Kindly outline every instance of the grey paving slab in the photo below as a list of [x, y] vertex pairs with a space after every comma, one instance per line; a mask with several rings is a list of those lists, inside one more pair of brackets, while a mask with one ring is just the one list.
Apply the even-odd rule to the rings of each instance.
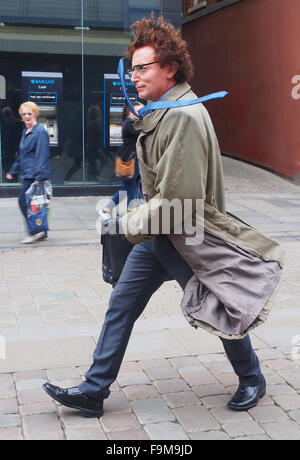
[[7, 398], [1, 398], [0, 401], [0, 414], [11, 414], [18, 413], [18, 402], [16, 397], [11, 397]]
[[224, 424], [222, 427], [227, 434], [232, 437], [245, 436], [260, 434], [265, 434], [263, 429], [259, 424], [252, 420], [241, 420], [237, 421], [232, 421]]
[[[170, 362], [167, 359], [163, 358], [161, 359], [153, 359], [143, 360], [139, 362], [140, 366], [145, 370], [155, 368], [170, 367], [172, 362], [172, 360], [170, 360]], [[186, 359], [188, 358], [183, 358]]]
[[56, 414], [49, 413], [51, 414], [44, 414], [24, 416], [23, 421], [24, 435], [26, 440], [63, 440], [64, 436], [62, 428]]
[[153, 398], [157, 396], [158, 396], [158, 392], [156, 388], [152, 384], [150, 385], [132, 385], [123, 388], [123, 391], [129, 401], [134, 400]]
[[91, 337], [76, 337], [72, 338], [51, 340], [44, 340], [38, 343], [36, 341], [32, 342], [10, 342], [7, 346], [7, 354], [10, 359], [0, 360], [0, 372], [8, 372], [35, 369], [41, 369], [51, 367], [55, 367], [78, 364], [88, 364], [91, 360], [92, 353], [95, 347], [95, 343]]
[[[294, 394], [284, 394], [272, 396], [276, 404], [286, 411], [298, 409], [300, 409], [300, 394], [292, 393]], [[300, 373], [300, 369], [298, 369], [299, 374]]]
[[191, 406], [187, 407], [177, 408], [173, 409], [173, 411], [179, 422], [187, 433], [190, 433], [200, 431], [217, 430], [221, 427], [217, 421], [206, 408], [199, 406]]
[[267, 434], [273, 440], [300, 440], [300, 426], [294, 422], [290, 421], [285, 421], [281, 422], [273, 423], [268, 423], [261, 425]]
[[111, 432], [122, 431], [133, 430], [137, 430], [141, 428], [141, 426], [137, 418], [134, 413], [126, 414], [111, 414], [107, 413], [109, 414], [104, 414], [101, 418], [101, 424], [103, 429], [105, 433]]
[[266, 323], [260, 327], [253, 331], [254, 335], [262, 340], [271, 347], [275, 347], [284, 352], [285, 353], [291, 353], [294, 346], [293, 341], [293, 337], [299, 335], [300, 331], [299, 324], [300, 326], [300, 313], [299, 309], [289, 308], [284, 308], [282, 309], [274, 309], [271, 313]]
[[124, 441], [133, 440], [145, 441], [150, 439], [149, 437], [143, 429], [137, 429], [135, 430], [131, 430], [117, 431], [108, 433], [108, 439], [111, 440], [120, 440]]
[[[223, 351], [223, 348], [221, 342], [217, 337], [210, 334], [203, 330], [191, 328], [186, 328], [182, 329], [174, 329], [171, 331], [173, 336], [187, 349], [186, 355], [195, 355], [203, 353], [218, 353]], [[181, 356], [178, 352], [175, 356]]]
[[167, 403], [170, 408], [185, 407], [196, 405], [200, 405], [201, 403], [200, 399], [191, 391], [180, 391], [173, 393], [169, 392], [164, 394], [163, 397], [164, 399]]
[[196, 441], [201, 440], [205, 441], [206, 440], [212, 441], [213, 440], [230, 440], [229, 436], [223, 431], [217, 431], [209, 430], [211, 431], [204, 432], [200, 432], [190, 433], [190, 439]]
[[160, 393], [173, 393], [188, 390], [188, 386], [184, 380], [180, 378], [177, 378], [173, 379], [159, 380], [153, 382], [155, 386]]
[[117, 381], [120, 386], [123, 387], [130, 385], [146, 384], [150, 384], [150, 380], [144, 372], [132, 372], [125, 374], [121, 374], [117, 377]]
[[145, 425], [147, 424], [156, 423], [175, 420], [175, 416], [168, 407], [164, 400], [161, 398], [153, 398], [149, 399], [141, 400], [131, 402], [131, 405], [135, 413], [141, 424]]
[[170, 422], [160, 422], [162, 423], [147, 424], [143, 427], [150, 439], [155, 440], [188, 440], [189, 438], [182, 428], [178, 423]]
[[174, 368], [169, 367], [165, 367], [159, 368], [161, 367], [157, 367], [155, 368], [151, 368], [146, 371], [151, 380], [157, 380], [172, 379], [176, 378], [180, 376], [176, 369]]
[[131, 412], [131, 408], [128, 400], [122, 391], [114, 391], [110, 396], [105, 402], [105, 413], [115, 413], [117, 414], [122, 413], [126, 413]]
[[249, 414], [259, 423], [265, 423], [272, 422], [285, 421], [290, 420], [288, 416], [281, 408], [274, 405], [271, 405], [266, 407], [264, 406], [257, 406], [251, 409], [250, 408]]
[[85, 427], [83, 431], [82, 427], [76, 428], [65, 428], [65, 439], [68, 440], [100, 440], [107, 440], [107, 438], [100, 426], [98, 427]]
[[20, 413], [21, 416], [36, 415], [48, 413], [55, 413], [55, 415], [57, 411], [57, 407], [54, 401], [48, 399], [47, 401], [37, 402], [33, 402], [26, 404], [24, 404], [20, 405], [19, 409]]
[[22, 440], [24, 439], [23, 434], [21, 427], [11, 427], [7, 428], [0, 428], [0, 439], [1, 441], [10, 440], [14, 440], [12, 441], [18, 440]]
[[225, 404], [221, 407], [214, 407], [210, 412], [216, 419], [219, 423], [224, 424], [231, 422], [238, 421], [246, 421], [252, 420], [246, 411], [242, 412], [243, 411], [234, 411], [230, 410]]
[[125, 360], [140, 360], [154, 358], [172, 357], [189, 355], [189, 351], [182, 343], [182, 342], [175, 337], [170, 330], [165, 329], [160, 331], [137, 332], [133, 331], [125, 356]]
[[0, 415], [0, 428], [4, 428], [21, 425], [21, 423], [20, 416], [17, 414], [2, 414], [4, 415]]
[[300, 424], [300, 411], [298, 408], [297, 410], [293, 410], [289, 412], [289, 416], [299, 424]]

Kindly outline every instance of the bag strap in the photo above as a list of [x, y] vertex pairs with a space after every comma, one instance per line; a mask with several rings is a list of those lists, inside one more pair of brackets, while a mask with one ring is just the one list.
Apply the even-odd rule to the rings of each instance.
[[125, 73], [124, 58], [120, 58], [118, 66], [118, 74], [120, 78], [121, 84], [121, 89], [122, 93], [131, 112], [136, 116], [142, 120], [146, 113], [153, 110], [170, 109], [168, 108], [182, 107], [192, 105], [205, 102], [211, 100], [223, 98], [230, 93], [223, 91], [217, 92], [195, 99], [191, 100], [169, 101], [159, 101], [151, 103], [147, 105], [142, 108], [137, 112], [134, 108], [130, 99], [127, 93], [125, 79]]

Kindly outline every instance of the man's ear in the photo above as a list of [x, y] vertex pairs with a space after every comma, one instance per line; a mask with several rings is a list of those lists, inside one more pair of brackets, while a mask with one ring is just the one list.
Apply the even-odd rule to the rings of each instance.
[[176, 62], [171, 63], [173, 64], [169, 64], [169, 69], [168, 76], [170, 79], [174, 78], [174, 77], [176, 74], [178, 70], [178, 63]]

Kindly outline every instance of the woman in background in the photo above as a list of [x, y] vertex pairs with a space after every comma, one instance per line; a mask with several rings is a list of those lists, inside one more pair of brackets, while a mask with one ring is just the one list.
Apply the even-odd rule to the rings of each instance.
[[[23, 103], [19, 109], [19, 113], [25, 125], [19, 146], [18, 156], [10, 170], [6, 175], [6, 179], [13, 180], [15, 175], [19, 174], [23, 180], [23, 184], [19, 196], [19, 204], [21, 211], [25, 218], [26, 222], [27, 210], [28, 212], [25, 193], [34, 181], [38, 185], [51, 177], [51, 171], [49, 159], [50, 154], [49, 135], [43, 126], [38, 123], [37, 119], [39, 115], [38, 106], [34, 103], [29, 101]], [[47, 232], [42, 232], [31, 234], [28, 230], [28, 236], [20, 243], [29, 244], [47, 238]]]
[[2, 119], [2, 129], [1, 129], [3, 153], [2, 155], [3, 161], [2, 165], [5, 173], [9, 171], [13, 164], [15, 160], [18, 147], [19, 135], [18, 124], [14, 116], [12, 109], [8, 106], [2, 109], [1, 117]]

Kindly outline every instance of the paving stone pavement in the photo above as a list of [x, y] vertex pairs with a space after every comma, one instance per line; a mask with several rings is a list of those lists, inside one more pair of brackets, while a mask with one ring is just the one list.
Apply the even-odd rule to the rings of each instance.
[[18, 213], [16, 199], [0, 199], [0, 440], [184, 440], [300, 440], [300, 226], [299, 187], [264, 170], [227, 158], [223, 158], [228, 210], [281, 243], [286, 251], [286, 265], [273, 309], [266, 323], [253, 331], [251, 338], [267, 381], [267, 393], [256, 407], [246, 412], [233, 412], [225, 406], [237, 387], [237, 379], [224, 355], [220, 341], [212, 335], [190, 327], [180, 313], [181, 290], [173, 281], [165, 283], [151, 299], [145, 311], [136, 324], [117, 381], [111, 386], [111, 394], [104, 404], [105, 414], [99, 419], [85, 419], [74, 410], [57, 405], [42, 389], [42, 384], [47, 381], [66, 387], [78, 385], [90, 364], [112, 288], [103, 282], [101, 274], [101, 249], [95, 226], [97, 197], [53, 198], [51, 212], [51, 229], [49, 241], [24, 247], [20, 243], [23, 223]]

